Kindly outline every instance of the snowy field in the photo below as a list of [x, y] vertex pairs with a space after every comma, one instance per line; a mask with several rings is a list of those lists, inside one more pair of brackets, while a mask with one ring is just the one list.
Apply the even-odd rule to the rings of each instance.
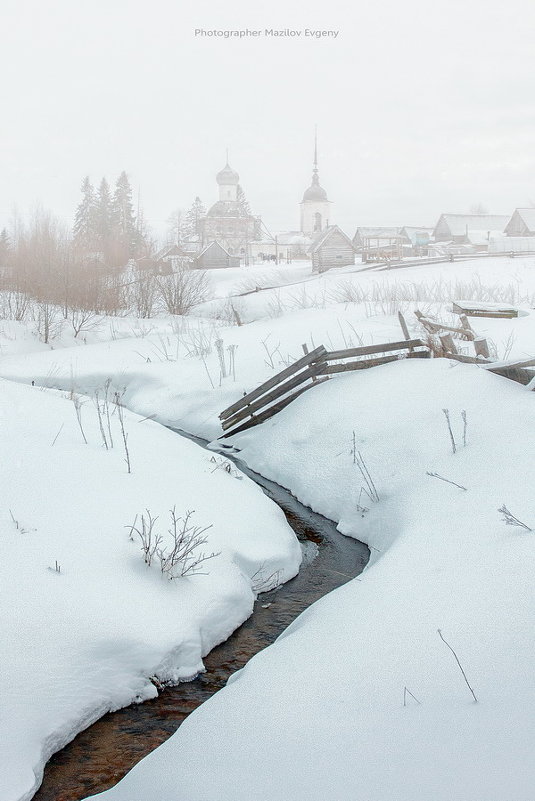
[[[149, 677], [178, 680], [202, 670], [202, 656], [251, 614], [258, 568], [267, 576], [280, 568], [285, 581], [299, 569], [300, 549], [282, 514], [249, 480], [217, 468], [209, 453], [160, 427], [159, 421], [212, 440], [222, 434], [217, 415], [222, 409], [302, 355], [302, 344], [340, 348], [401, 339], [397, 311], [403, 310], [412, 334], [422, 336], [414, 308], [452, 321], [451, 300], [511, 302], [522, 311], [517, 319], [472, 319], [473, 328], [488, 339], [495, 359], [535, 357], [535, 258], [495, 259], [359, 273], [360, 265], [312, 277], [309, 264], [212, 272], [213, 296], [189, 318], [104, 318], [77, 339], [67, 329], [47, 347], [37, 340], [31, 325], [0, 320], [0, 361], [4, 451], [15, 456], [3, 465], [2, 485], [7, 499], [0, 521], [8, 554], [2, 562], [3, 709], [2, 801], [30, 799], [47, 756], [105, 711], [156, 694]], [[503, 505], [534, 530], [534, 392], [476, 367], [439, 360], [414, 360], [340, 376], [308, 392], [272, 420], [232, 439], [251, 468], [289, 488], [300, 500], [338, 523], [340, 531], [370, 544], [373, 560], [363, 575], [313, 606], [272, 646], [253, 659], [226, 688], [188, 718], [175, 735], [107, 794], [111, 801], [235, 801], [268, 798], [346, 801], [532, 801], [535, 777], [530, 756], [533, 746], [533, 532], [504, 523]], [[207, 563], [207, 575], [163, 581], [157, 565], [145, 566], [139, 541], [130, 542], [128, 524], [149, 508], [167, 536], [169, 508], [181, 514], [194, 508], [199, 525], [209, 525], [207, 550], [222, 553]], [[105, 449], [96, 406], [106, 389], [121, 396], [133, 472], [126, 473], [117, 408], [111, 418], [115, 448]], [[353, 457], [353, 434], [378, 492], [373, 500]], [[476, 703], [438, 629], [457, 652], [478, 699]], [[444, 409], [449, 410], [458, 451], [453, 454]], [[89, 443], [83, 442], [76, 406]]]

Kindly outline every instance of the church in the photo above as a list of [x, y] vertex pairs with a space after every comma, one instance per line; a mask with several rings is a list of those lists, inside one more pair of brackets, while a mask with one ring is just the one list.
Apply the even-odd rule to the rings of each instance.
[[[216, 176], [219, 193], [219, 198], [199, 221], [198, 266], [203, 266], [201, 256], [211, 259], [210, 267], [227, 267], [239, 263], [246, 265], [259, 260], [282, 262], [289, 262], [294, 259], [310, 259], [314, 262], [319, 259], [319, 268], [324, 269], [333, 266], [332, 259], [339, 265], [354, 263], [354, 247], [349, 255], [345, 234], [331, 224], [331, 202], [319, 179], [317, 136], [315, 136], [311, 185], [305, 190], [300, 203], [300, 230], [287, 231], [271, 234], [262, 223], [261, 218], [252, 214], [240, 184], [239, 174], [229, 165], [228, 154], [225, 166]], [[217, 249], [208, 247], [217, 242]]]
[[225, 249], [229, 256], [238, 256], [244, 264], [249, 263], [251, 252], [252, 243], [261, 239], [261, 218], [251, 214], [249, 207], [239, 182], [239, 174], [230, 167], [227, 156], [227, 162], [224, 168], [215, 176], [219, 189], [219, 200], [211, 206], [205, 217], [200, 219], [199, 224], [202, 249], [215, 240]]
[[331, 209], [332, 203], [328, 198], [326, 190], [321, 186], [319, 179], [317, 137], [314, 141], [314, 149], [312, 179], [310, 186], [304, 192], [300, 206], [300, 230], [287, 231], [274, 234], [265, 235], [260, 242], [255, 242], [252, 251], [255, 258], [280, 261], [289, 261], [295, 259], [309, 259], [313, 242], [330, 227]]

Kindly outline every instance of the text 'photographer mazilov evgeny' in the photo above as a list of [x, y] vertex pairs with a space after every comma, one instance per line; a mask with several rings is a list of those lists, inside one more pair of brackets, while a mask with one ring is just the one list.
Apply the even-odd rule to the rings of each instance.
[[340, 30], [318, 29], [291, 29], [287, 28], [283, 29], [268, 28], [262, 29], [209, 29], [199, 28], [194, 30], [195, 37], [205, 38], [224, 38], [228, 39], [233, 38], [278, 38], [280, 37], [293, 38], [326, 39], [325, 38], [335, 39], [339, 36]]

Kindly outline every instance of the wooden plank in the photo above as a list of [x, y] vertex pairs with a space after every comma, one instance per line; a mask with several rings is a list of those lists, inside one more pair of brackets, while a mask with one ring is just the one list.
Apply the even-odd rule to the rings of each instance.
[[241, 398], [223, 411], [219, 416], [220, 420], [226, 418], [263, 394], [297, 371], [315, 361], [326, 353], [324, 346], [320, 346], [308, 354], [302, 357], [293, 364], [281, 371], [252, 391]]
[[487, 340], [484, 338], [478, 338], [476, 337], [473, 341], [476, 355], [481, 356], [485, 358], [489, 358], [489, 350]]
[[[301, 388], [293, 394], [273, 405], [236, 428], [232, 430], [225, 430], [220, 439], [233, 435], [249, 428], [264, 422], [280, 411], [296, 399], [299, 395], [312, 388], [317, 385], [311, 383], [306, 386]], [[318, 380], [318, 384], [328, 380], [328, 377]]]
[[278, 398], [294, 389], [305, 381], [325, 371], [325, 360], [314, 364], [287, 381], [281, 384], [269, 393], [262, 396], [238, 411], [230, 417], [223, 420], [222, 425], [224, 429], [234, 425], [241, 420], [252, 415], [257, 411]]
[[453, 302], [452, 307], [453, 312], [460, 315], [464, 315], [474, 317], [499, 318], [508, 318], [510, 319], [518, 317], [518, 309], [503, 307], [489, 308], [473, 307], [468, 304], [461, 304], [458, 302]]
[[[303, 343], [302, 346], [303, 351], [305, 355], [308, 355], [309, 353], [308, 345], [305, 343]], [[315, 375], [311, 377], [314, 384], [317, 380], [317, 378]]]
[[475, 337], [475, 333], [471, 329], [449, 326], [440, 322], [430, 320], [422, 316], [418, 318], [422, 325], [433, 333], [437, 333], [442, 330], [457, 333], [472, 341]]
[[485, 365], [485, 369], [489, 370], [493, 372], [499, 370], [508, 370], [519, 369], [527, 367], [535, 366], [535, 358], [530, 358], [521, 360], [501, 363], [499, 362], [495, 362]]
[[370, 355], [397, 350], [404, 350], [413, 347], [425, 347], [425, 343], [420, 339], [411, 339], [396, 342], [380, 344], [347, 349], [336, 351], [327, 352], [325, 358], [327, 361], [331, 361], [358, 356]]
[[405, 359], [422, 358], [430, 358], [430, 352], [426, 350], [408, 353], [401, 358], [396, 355], [386, 356], [368, 360], [361, 360], [356, 362], [352, 362], [340, 364], [328, 365], [323, 372], [327, 375], [365, 369], [396, 361], [401, 361]]
[[[411, 340], [407, 324], [404, 316], [401, 311], [398, 311], [398, 319], [404, 336], [407, 341]], [[409, 349], [412, 353], [413, 349], [413, 346], [410, 346]]]
[[442, 345], [445, 352], [449, 352], [455, 354], [458, 352], [456, 346], [452, 337], [450, 333], [446, 333], [448, 334], [443, 334], [439, 336]]

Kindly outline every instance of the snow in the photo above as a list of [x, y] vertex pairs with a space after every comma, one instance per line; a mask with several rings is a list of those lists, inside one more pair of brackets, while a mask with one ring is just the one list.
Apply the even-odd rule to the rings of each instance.
[[[301, 558], [300, 546], [280, 511], [250, 479], [218, 469], [207, 451], [150, 421], [144, 421], [125, 410], [125, 422], [133, 469], [129, 476], [123, 458], [117, 413], [111, 418], [115, 447], [107, 451], [101, 446], [96, 410], [89, 400], [82, 408], [82, 419], [89, 445], [84, 445], [71, 400], [53, 393], [1, 380], [1, 442], [4, 458], [0, 469], [3, 498], [0, 519], [3, 558], [0, 563], [1, 642], [0, 795], [2, 801], [30, 799], [39, 784], [44, 762], [83, 728], [108, 711], [157, 694], [150, 677], [173, 682], [190, 678], [203, 669], [202, 657], [225, 638], [251, 614], [254, 598], [251, 576], [262, 567], [270, 574], [281, 569], [284, 581], [296, 574]], [[222, 553], [204, 564], [208, 574], [167, 580], [155, 565], [145, 566], [139, 540], [130, 542], [128, 526], [147, 509], [160, 517], [156, 527], [166, 539], [171, 507], [180, 515], [195, 509], [194, 524], [211, 527], [204, 551]]]
[[[511, 361], [535, 356], [535, 259], [494, 258], [362, 273], [355, 266], [311, 277], [310, 264], [212, 271], [213, 297], [188, 318], [103, 318], [79, 340], [66, 330], [46, 347], [27, 324], [0, 321], [0, 374], [3, 453], [2, 485], [6, 499], [0, 517], [5, 556], [0, 565], [3, 641], [0, 801], [29, 801], [47, 757], [105, 711], [156, 694], [150, 676], [177, 681], [202, 669], [202, 657], [250, 614], [254, 597], [251, 578], [261, 565], [290, 577], [299, 567], [301, 552], [280, 511], [248, 480], [215, 468], [214, 456], [157, 424], [161, 423], [213, 440], [222, 435], [218, 415], [225, 407], [302, 355], [302, 343], [334, 349], [401, 339], [397, 311], [403, 309], [412, 336], [422, 336], [414, 308], [453, 324], [451, 301], [457, 297], [515, 305], [521, 317], [471, 320], [477, 335], [489, 339], [492, 359]], [[251, 468], [290, 489], [302, 502], [337, 522], [341, 532], [369, 543], [373, 559], [363, 575], [308, 609], [275, 644], [254, 658], [224, 689], [190, 716], [170, 740], [139, 764], [105, 801], [200, 801], [280, 798], [313, 801], [532, 801], [535, 778], [531, 757], [533, 742], [533, 533], [503, 522], [502, 504], [534, 530], [534, 392], [477, 367], [441, 360], [411, 360], [335, 377], [306, 393], [270, 421], [231, 439]], [[209, 575], [166, 581], [155, 566], [145, 567], [138, 543], [129, 542], [127, 526], [147, 507], [164, 522], [175, 503], [179, 514], [194, 508], [200, 525], [210, 525], [208, 549], [223, 553], [208, 563]], [[123, 401], [134, 472], [127, 474], [114, 415], [115, 447], [107, 452], [101, 444], [93, 395], [108, 383]], [[380, 498], [371, 502], [352, 454], [353, 434]], [[439, 628], [458, 654], [480, 701], [475, 705], [453, 656], [436, 632]], [[70, 394], [79, 394], [89, 445], [83, 444]], [[453, 455], [443, 409], [449, 410], [458, 449]], [[215, 340], [222, 339], [226, 376], [222, 375]], [[243, 326], [234, 326], [229, 302], [238, 309]], [[467, 416], [467, 447], [463, 447], [463, 410]], [[463, 352], [472, 353], [472, 343], [457, 342]]]
[[[252, 659], [227, 686], [190, 716], [171, 739], [143, 760], [115, 788], [97, 797], [107, 801], [234, 801], [275, 798], [358, 801], [532, 801], [535, 769], [531, 755], [535, 735], [533, 670], [535, 597], [532, 589], [535, 566], [534, 533], [505, 524], [498, 510], [503, 504], [535, 529], [535, 506], [532, 491], [535, 462], [533, 449], [535, 397], [521, 386], [468, 365], [416, 360], [391, 364], [333, 380], [305, 394], [270, 421], [232, 438], [251, 467], [288, 487], [306, 504], [339, 521], [342, 532], [370, 543], [373, 563], [362, 575], [310, 607], [275, 643]], [[362, 479], [351, 455], [352, 431], [379, 493], [379, 503], [366, 502], [368, 513], [356, 508]], [[438, 628], [457, 653], [479, 701], [474, 700], [450, 651], [437, 635]], [[448, 408], [458, 449], [453, 454], [443, 409]], [[466, 491], [430, 476], [431, 471], [467, 487]], [[467, 414], [467, 445], [463, 446], [462, 410]], [[405, 686], [420, 701], [408, 696], [403, 704]]]

